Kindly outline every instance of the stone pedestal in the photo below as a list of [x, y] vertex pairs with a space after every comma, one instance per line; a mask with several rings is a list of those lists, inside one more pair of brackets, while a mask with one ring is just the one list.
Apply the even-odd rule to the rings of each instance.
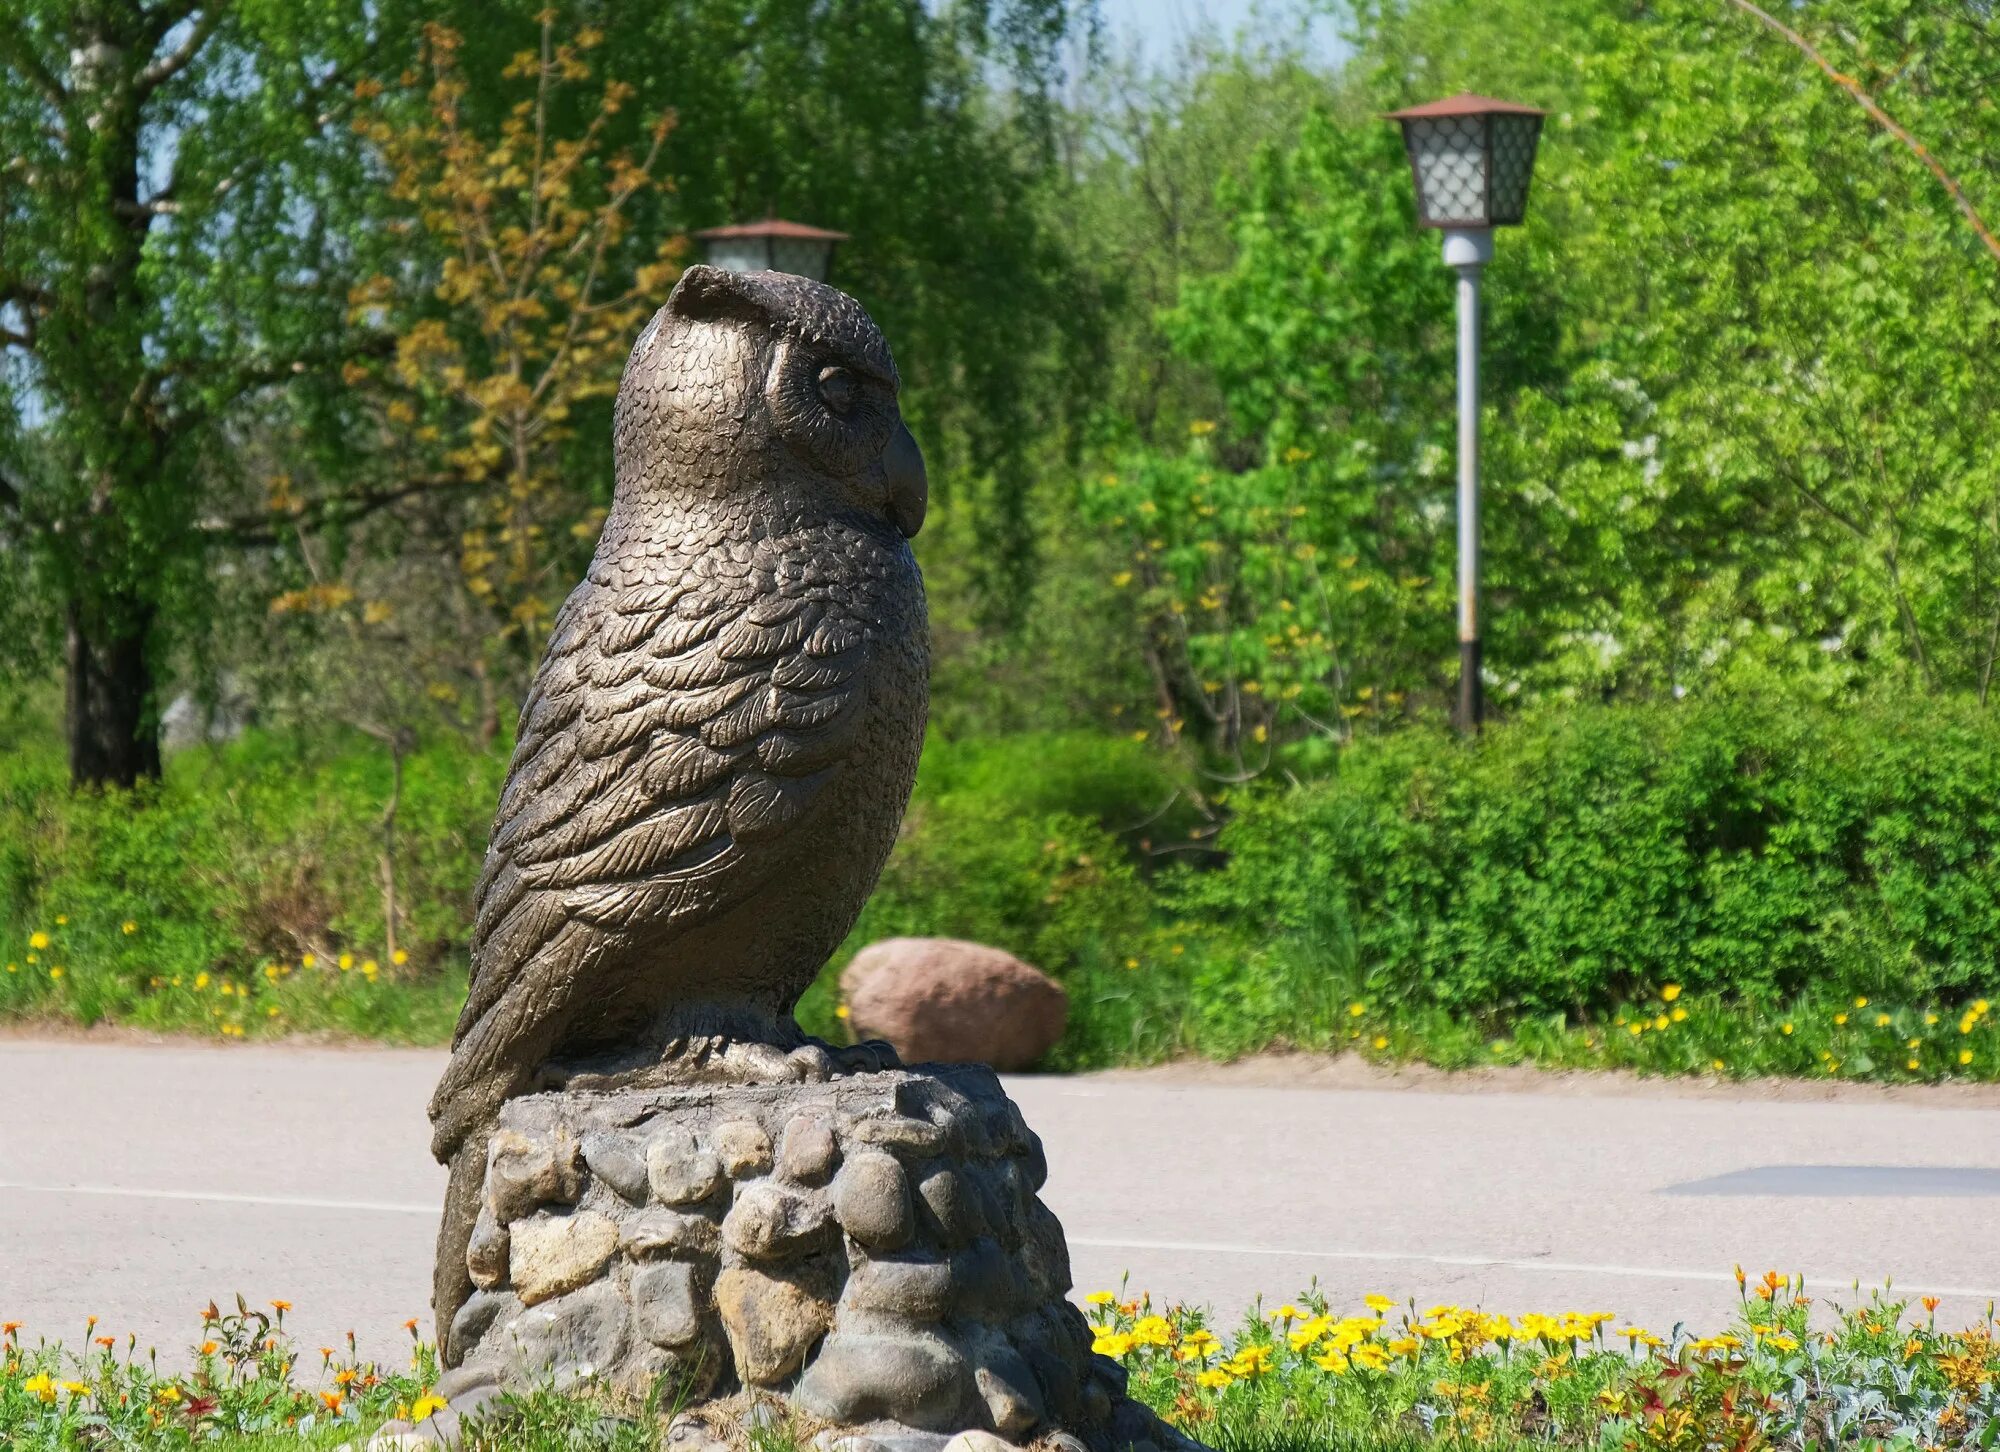
[[600, 1382], [637, 1399], [664, 1376], [670, 1401], [770, 1391], [818, 1425], [938, 1434], [985, 1430], [1018, 1445], [1061, 1430], [1099, 1450], [1181, 1440], [1124, 1396], [1123, 1368], [1090, 1352], [1092, 1332], [1066, 1295], [1072, 1285], [1062, 1226], [1036, 1196], [1047, 1175], [1041, 1145], [989, 1070], [973, 1066], [854, 1074], [824, 1083], [547, 1092], [508, 1103], [491, 1142], [482, 1211], [466, 1257], [478, 1290], [455, 1321], [454, 1343], [468, 1348], [454, 1385]]

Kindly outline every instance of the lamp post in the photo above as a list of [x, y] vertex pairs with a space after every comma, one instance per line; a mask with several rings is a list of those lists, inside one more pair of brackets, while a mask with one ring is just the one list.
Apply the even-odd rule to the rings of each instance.
[[834, 251], [839, 243], [849, 240], [848, 234], [775, 218], [712, 228], [693, 234], [703, 251], [703, 261], [729, 271], [771, 270], [790, 273], [823, 282], [827, 280]]
[[1520, 224], [1524, 217], [1538, 140], [1545, 111], [1463, 92], [1449, 98], [1388, 114], [1401, 125], [1417, 192], [1419, 225], [1443, 229], [1443, 259], [1458, 275], [1458, 622], [1460, 653], [1459, 722], [1463, 731], [1477, 732], [1483, 720], [1479, 586], [1480, 511], [1478, 490], [1480, 289], [1482, 269], [1493, 255], [1492, 228]]

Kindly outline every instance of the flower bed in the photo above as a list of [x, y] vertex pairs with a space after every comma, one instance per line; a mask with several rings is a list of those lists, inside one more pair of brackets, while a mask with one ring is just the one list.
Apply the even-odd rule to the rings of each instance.
[[[1992, 1316], [1959, 1331], [1934, 1325], [1935, 1302], [1903, 1302], [1878, 1291], [1849, 1308], [1815, 1303], [1800, 1282], [1771, 1273], [1752, 1283], [1739, 1272], [1744, 1307], [1735, 1325], [1704, 1336], [1622, 1325], [1601, 1311], [1506, 1316], [1450, 1305], [1422, 1310], [1375, 1295], [1350, 1308], [1312, 1292], [1277, 1308], [1253, 1310], [1232, 1333], [1211, 1329], [1202, 1311], [1101, 1291], [1087, 1296], [1100, 1352], [1126, 1366], [1134, 1395], [1219, 1452], [1297, 1452], [1335, 1448], [1590, 1448], [1636, 1452], [1750, 1452], [1866, 1445], [1931, 1449], [1991, 1449], [2000, 1438], [2000, 1335]], [[385, 1369], [330, 1346], [302, 1356], [283, 1329], [284, 1301], [267, 1313], [238, 1301], [236, 1312], [206, 1311], [188, 1371], [162, 1371], [153, 1353], [97, 1332], [91, 1317], [82, 1347], [25, 1341], [16, 1322], [0, 1333], [0, 1445], [23, 1452], [90, 1447], [266, 1449], [363, 1444], [367, 1430], [391, 1417], [418, 1419], [434, 1408], [435, 1350], [416, 1336], [407, 1368]], [[474, 1438], [473, 1447], [498, 1452], [548, 1448], [646, 1452], [661, 1448], [675, 1389], [662, 1385], [643, 1410], [545, 1391], [517, 1400], [507, 1420]], [[755, 1452], [795, 1452], [798, 1440], [779, 1425], [755, 1433]]]

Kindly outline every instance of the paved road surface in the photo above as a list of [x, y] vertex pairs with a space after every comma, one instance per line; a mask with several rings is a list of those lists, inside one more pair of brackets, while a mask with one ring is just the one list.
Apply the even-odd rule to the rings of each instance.
[[[1369, 1291], [1506, 1310], [1607, 1309], [1663, 1332], [1678, 1319], [1716, 1327], [1735, 1304], [1731, 1263], [1804, 1271], [1823, 1297], [1894, 1274], [1901, 1290], [1944, 1297], [1941, 1319], [1979, 1315], [2000, 1284], [2000, 1109], [1916, 1103], [1785, 1103], [1656, 1097], [1239, 1087], [1100, 1078], [1016, 1078], [1008, 1086], [1046, 1143], [1052, 1176], [1045, 1195], [1069, 1231], [1079, 1289], [1118, 1284], [1234, 1310], [1259, 1294], [1283, 1299], [1316, 1277], [1346, 1303]], [[198, 1308], [211, 1297], [287, 1298], [302, 1345], [332, 1344], [351, 1327], [375, 1354], [398, 1355], [406, 1318], [423, 1315], [441, 1173], [428, 1160], [423, 1106], [442, 1059], [429, 1051], [164, 1046], [0, 1040], [0, 1317], [77, 1342], [88, 1314], [173, 1356], [195, 1338]], [[1722, 1175], [1726, 1193], [1676, 1189]], [[1876, 1166], [1842, 1175], [1775, 1167]]]

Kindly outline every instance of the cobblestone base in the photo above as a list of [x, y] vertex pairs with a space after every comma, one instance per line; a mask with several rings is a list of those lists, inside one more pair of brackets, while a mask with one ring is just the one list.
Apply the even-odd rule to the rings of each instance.
[[990, 1071], [969, 1066], [854, 1074], [822, 1083], [552, 1092], [505, 1105], [489, 1151], [484, 1204], [466, 1256], [477, 1290], [454, 1322], [454, 1343], [468, 1349], [454, 1387], [598, 1381], [640, 1398], [661, 1378], [695, 1400], [768, 1390], [819, 1424], [938, 1434], [987, 1431], [1016, 1445], [1062, 1433], [1095, 1449], [1186, 1444], [1125, 1396], [1123, 1368], [1090, 1352], [1091, 1334], [1081, 1312], [1064, 1298], [1072, 1285], [1062, 1226], [1036, 1196], [1047, 1175], [1041, 1145]]

